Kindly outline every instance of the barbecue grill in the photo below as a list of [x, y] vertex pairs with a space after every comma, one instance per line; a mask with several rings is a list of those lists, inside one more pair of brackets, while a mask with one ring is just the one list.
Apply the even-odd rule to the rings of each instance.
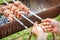
[[[60, 0], [19, 0], [21, 1], [26, 5], [28, 6], [26, 7], [29, 7], [31, 11], [40, 17], [44, 19], [47, 18], [54, 18], [60, 14]], [[0, 38], [2, 38], [8, 36], [17, 32], [25, 29], [21, 24], [16, 21], [12, 21], [14, 22], [9, 22], [9, 23], [2, 25], [0, 25]], [[40, 20], [38, 18], [31, 14], [30, 14], [26, 16], [28, 17], [28, 18], [34, 22], [37, 21], [40, 23]], [[23, 18], [19, 21], [22, 21], [24, 24], [25, 25], [28, 27], [31, 27], [33, 25], [31, 23], [24, 18]], [[10, 3], [12, 3], [11, 1]], [[3, 4], [4, 6], [4, 3]]]

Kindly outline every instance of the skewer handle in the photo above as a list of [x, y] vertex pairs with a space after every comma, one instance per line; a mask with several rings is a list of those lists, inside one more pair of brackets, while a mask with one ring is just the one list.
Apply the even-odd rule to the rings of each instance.
[[55, 34], [53, 32], [52, 34], [52, 40], [57, 40], [55, 38]]

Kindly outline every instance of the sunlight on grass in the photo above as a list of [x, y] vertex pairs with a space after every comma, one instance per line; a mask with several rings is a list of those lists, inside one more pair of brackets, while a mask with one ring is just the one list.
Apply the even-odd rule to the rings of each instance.
[[[0, 0], [0, 4], [3, 3], [4, 3], [3, 0]], [[8, 2], [12, 0], [6, 0]]]

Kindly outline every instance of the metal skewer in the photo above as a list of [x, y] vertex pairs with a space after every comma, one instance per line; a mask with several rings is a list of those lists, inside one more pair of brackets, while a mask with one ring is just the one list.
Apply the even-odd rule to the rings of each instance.
[[20, 24], [26, 28], [28, 27], [26, 26], [19, 20], [15, 17], [13, 18], [20, 23]]
[[22, 17], [23, 17], [31, 23], [34, 24], [34, 22], [29, 19], [29, 18], [24, 15], [22, 15], [26, 13], [24, 11], [20, 11]]
[[33, 24], [35, 23], [32, 21], [24, 15], [22, 14], [21, 13], [22, 17], [23, 17], [27, 20]]
[[29, 12], [39, 19], [42, 20], [42, 18], [35, 14], [31, 11], [29, 9]]

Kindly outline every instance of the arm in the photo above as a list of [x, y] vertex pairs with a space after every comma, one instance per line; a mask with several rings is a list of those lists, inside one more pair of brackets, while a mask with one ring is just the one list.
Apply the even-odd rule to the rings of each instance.
[[60, 23], [57, 25], [59, 25], [57, 29], [57, 33], [60, 34]]
[[37, 40], [47, 40], [47, 36], [46, 33], [44, 33], [40, 35], [37, 37]]

